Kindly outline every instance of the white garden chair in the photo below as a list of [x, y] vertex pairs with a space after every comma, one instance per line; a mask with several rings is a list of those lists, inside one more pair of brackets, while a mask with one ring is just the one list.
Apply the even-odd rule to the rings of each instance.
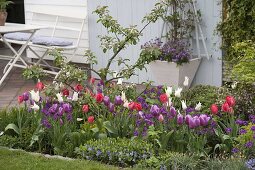
[[[77, 53], [78, 48], [81, 40], [83, 31], [85, 26], [86, 18], [86, 12], [84, 12], [84, 15], [78, 15], [74, 12], [70, 13], [67, 11], [55, 11], [44, 9], [37, 9], [33, 10], [27, 10], [27, 15], [31, 14], [31, 20], [29, 20], [27, 24], [31, 25], [35, 25], [45, 27], [45, 28], [38, 31], [29, 43], [27, 47], [27, 55], [30, 59], [32, 54], [32, 58], [39, 59], [35, 62], [30, 62], [30, 63], [44, 66], [48, 67], [52, 70], [43, 70], [48, 73], [57, 75], [58, 71], [55, 70], [45, 59], [48, 55], [51, 50], [57, 49], [63, 51], [64, 54], [68, 54], [67, 62], [72, 61], [72, 59]], [[4, 35], [9, 43], [18, 44], [24, 44], [23, 39], [26, 39], [30, 33], [12, 33]], [[62, 33], [73, 35], [72, 41], [66, 38], [60, 38], [67, 36]], [[74, 24], [68, 24], [69, 22]]]

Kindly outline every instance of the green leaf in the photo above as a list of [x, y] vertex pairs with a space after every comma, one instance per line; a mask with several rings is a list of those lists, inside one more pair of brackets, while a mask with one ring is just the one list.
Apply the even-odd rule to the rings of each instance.
[[106, 130], [113, 134], [118, 134], [118, 131], [113, 127], [112, 127], [110, 122], [109, 121], [105, 121], [103, 124], [105, 129], [108, 129]]
[[18, 134], [20, 135], [20, 129], [14, 124], [8, 124], [5, 129], [5, 131], [9, 130], [13, 130]]
[[96, 127], [91, 129], [94, 133], [98, 133], [99, 132], [99, 128]]
[[107, 134], [103, 133], [100, 133], [98, 136], [99, 139], [103, 139], [107, 138]]

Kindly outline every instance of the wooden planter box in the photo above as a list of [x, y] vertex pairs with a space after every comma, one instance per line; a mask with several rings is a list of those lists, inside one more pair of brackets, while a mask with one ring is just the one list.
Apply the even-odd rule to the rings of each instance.
[[189, 84], [188, 88], [190, 87], [193, 80], [199, 67], [201, 60], [202, 59], [196, 58], [195, 59], [191, 59], [189, 63], [186, 63], [179, 66], [177, 66], [177, 64], [173, 62], [162, 61], [158, 60], [155, 61], [150, 63], [149, 66], [155, 81], [155, 84], [158, 85], [164, 85], [176, 87], [182, 87], [186, 75], [189, 79]]

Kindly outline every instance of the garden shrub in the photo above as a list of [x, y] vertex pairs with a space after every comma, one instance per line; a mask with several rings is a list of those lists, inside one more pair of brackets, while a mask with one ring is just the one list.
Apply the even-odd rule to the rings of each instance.
[[232, 94], [235, 96], [236, 100], [235, 112], [241, 115], [242, 116], [247, 120], [250, 114], [255, 114], [255, 85], [247, 84], [238, 84], [236, 89], [234, 89], [232, 90]]
[[88, 160], [92, 160], [101, 161], [108, 164], [117, 165], [123, 167], [132, 166], [143, 160], [150, 158], [153, 154], [151, 145], [142, 140], [138, 140], [134, 139], [135, 140], [116, 138], [104, 138], [106, 139], [98, 140], [91, 140], [87, 142], [82, 146], [81, 145], [77, 151], [78, 155]]
[[224, 100], [227, 94], [229, 94], [229, 92], [226, 88], [222, 87], [218, 87], [206, 85], [198, 85], [184, 92], [183, 97], [190, 105], [195, 106], [199, 102], [203, 103], [202, 104], [201, 113], [210, 113], [210, 108], [213, 103], [219, 103]]

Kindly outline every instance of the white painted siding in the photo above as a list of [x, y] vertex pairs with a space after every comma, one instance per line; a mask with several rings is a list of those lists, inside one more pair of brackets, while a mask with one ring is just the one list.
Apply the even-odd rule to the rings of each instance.
[[[142, 17], [152, 9], [156, 0], [109, 0], [105, 1], [99, 0], [88, 0], [89, 33], [90, 49], [95, 53], [98, 58], [99, 63], [95, 68], [101, 68], [105, 66], [111, 55], [111, 53], [104, 54], [100, 49], [100, 44], [99, 40], [96, 36], [106, 34], [105, 29], [101, 25], [96, 23], [98, 17], [92, 13], [98, 5], [105, 5], [109, 6], [110, 13], [123, 26], [136, 25], [140, 28], [142, 28], [144, 24], [141, 24]], [[207, 38], [206, 43], [208, 48], [209, 54], [213, 56], [210, 60], [204, 59], [203, 60], [193, 83], [196, 84], [208, 84], [213, 85], [220, 86], [222, 82], [222, 61], [218, 59], [222, 57], [222, 53], [219, 47], [221, 43], [221, 38], [213, 34], [217, 24], [220, 20], [221, 12], [221, 5], [218, 5], [217, 0], [197, 0], [198, 4], [198, 8], [201, 10], [203, 22], [203, 25], [202, 25], [204, 33]], [[132, 63], [136, 61], [139, 56], [140, 48], [141, 45], [150, 40], [160, 36], [163, 24], [159, 21], [158, 23], [151, 25], [146, 29], [140, 42], [135, 46], [130, 46], [123, 52], [118, 56], [129, 58]], [[137, 72], [138, 76], [133, 76], [130, 81], [132, 82], [141, 83], [148, 80], [153, 80], [155, 81], [151, 74], [148, 68], [148, 72], [142, 71]], [[117, 70], [121, 69], [115, 64], [110, 69]]]
[[[26, 23], [30, 23], [31, 22], [32, 14], [28, 11], [39, 9], [44, 9], [51, 10], [54, 14], [54, 10], [57, 13], [65, 11], [66, 13], [70, 13], [75, 16], [85, 15], [83, 14], [88, 12], [87, 11], [87, 0], [25, 0], [25, 9]], [[88, 22], [86, 21], [81, 40], [79, 44], [79, 48], [77, 53], [78, 55], [72, 60], [75, 62], [81, 62], [83, 63], [85, 61], [83, 57], [84, 51], [89, 48], [88, 29]], [[75, 41], [74, 37], [77, 37], [77, 33], [70, 31], [62, 30], [58, 30], [57, 29], [56, 34], [57, 37], [61, 37], [72, 41], [75, 43]], [[32, 16], [38, 18], [33, 18], [39, 24], [51, 25], [55, 23], [55, 19], [54, 17], [44, 16], [38, 15], [38, 17], [36, 16]], [[69, 26], [76, 28], [80, 28], [80, 21], [71, 19], [63, 19], [58, 23], [62, 26]], [[48, 30], [42, 30], [37, 33], [38, 34], [48, 36], [50, 36], [52, 31]], [[33, 57], [31, 53], [28, 53], [29, 57]], [[38, 49], [37, 52], [43, 51]]]

